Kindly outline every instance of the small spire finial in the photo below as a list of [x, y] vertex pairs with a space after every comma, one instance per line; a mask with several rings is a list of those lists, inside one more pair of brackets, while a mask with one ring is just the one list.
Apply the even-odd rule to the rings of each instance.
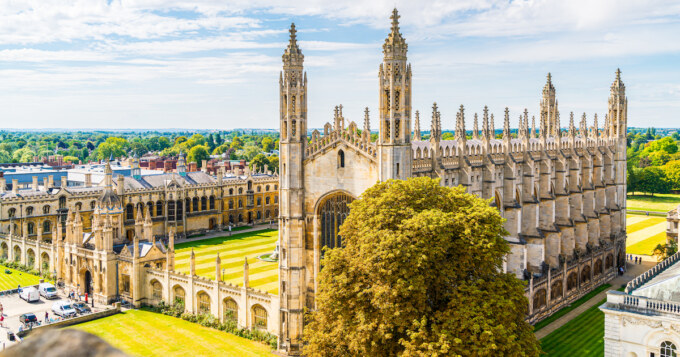
[[548, 72], [547, 77], [547, 83], [551, 83], [551, 74], [552, 73]]
[[397, 8], [395, 7], [391, 16], [390, 17], [392, 20], [392, 32], [398, 32], [399, 30], [399, 20], [400, 16], [399, 16]]

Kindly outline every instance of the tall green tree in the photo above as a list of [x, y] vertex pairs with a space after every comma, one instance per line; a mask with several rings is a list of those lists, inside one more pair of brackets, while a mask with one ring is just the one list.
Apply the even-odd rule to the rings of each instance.
[[211, 157], [206, 146], [198, 145], [193, 147], [189, 151], [187, 158], [188, 162], [196, 162], [198, 167], [202, 167], [202, 160], [207, 160]]
[[441, 187], [438, 180], [421, 177], [402, 181], [392, 180], [377, 184], [352, 203], [350, 213], [339, 232], [346, 247], [326, 250], [320, 273], [316, 303], [317, 309], [311, 312], [304, 331], [306, 342], [304, 354], [316, 356], [361, 356], [538, 355], [540, 348], [529, 324], [524, 321], [527, 305], [523, 283], [510, 274], [502, 273], [503, 259], [509, 251], [501, 216], [487, 201], [466, 193], [463, 188]]

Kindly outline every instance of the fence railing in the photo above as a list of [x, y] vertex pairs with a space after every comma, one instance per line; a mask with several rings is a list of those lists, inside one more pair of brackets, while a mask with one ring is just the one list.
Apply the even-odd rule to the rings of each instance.
[[666, 269], [680, 260], [680, 252], [679, 252], [664, 260], [647, 271], [634, 279], [627, 284], [625, 291], [625, 293], [630, 294], [636, 289], [643, 285], [665, 270]]

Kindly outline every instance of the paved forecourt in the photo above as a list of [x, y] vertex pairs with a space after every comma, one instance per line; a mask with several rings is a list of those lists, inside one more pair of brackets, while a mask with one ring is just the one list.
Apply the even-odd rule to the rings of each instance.
[[243, 270], [245, 258], [249, 261], [249, 281], [250, 287], [278, 295], [278, 262], [267, 262], [260, 260], [258, 256], [273, 252], [278, 236], [278, 230], [263, 230], [252, 232], [240, 233], [219, 237], [176, 244], [175, 249], [175, 270], [184, 273], [189, 273], [190, 266], [189, 261], [192, 248], [194, 249], [196, 274], [211, 279], [215, 279], [215, 259], [219, 252], [223, 273], [223, 281], [243, 286]]

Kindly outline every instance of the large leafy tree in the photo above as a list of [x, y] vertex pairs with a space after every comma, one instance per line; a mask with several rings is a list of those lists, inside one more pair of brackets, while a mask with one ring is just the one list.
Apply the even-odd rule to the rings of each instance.
[[426, 178], [414, 178], [404, 181], [390, 180], [368, 189], [350, 206], [351, 212], [339, 231], [346, 247], [327, 250], [322, 263], [316, 300], [317, 309], [309, 314], [304, 333], [306, 341], [305, 354], [317, 356], [359, 356], [539, 355], [539, 347], [531, 326], [524, 321], [527, 305], [524, 295], [524, 284], [513, 276], [502, 272], [503, 259], [509, 251], [501, 216], [487, 201], [466, 193], [463, 188], [440, 187], [438, 180]]

